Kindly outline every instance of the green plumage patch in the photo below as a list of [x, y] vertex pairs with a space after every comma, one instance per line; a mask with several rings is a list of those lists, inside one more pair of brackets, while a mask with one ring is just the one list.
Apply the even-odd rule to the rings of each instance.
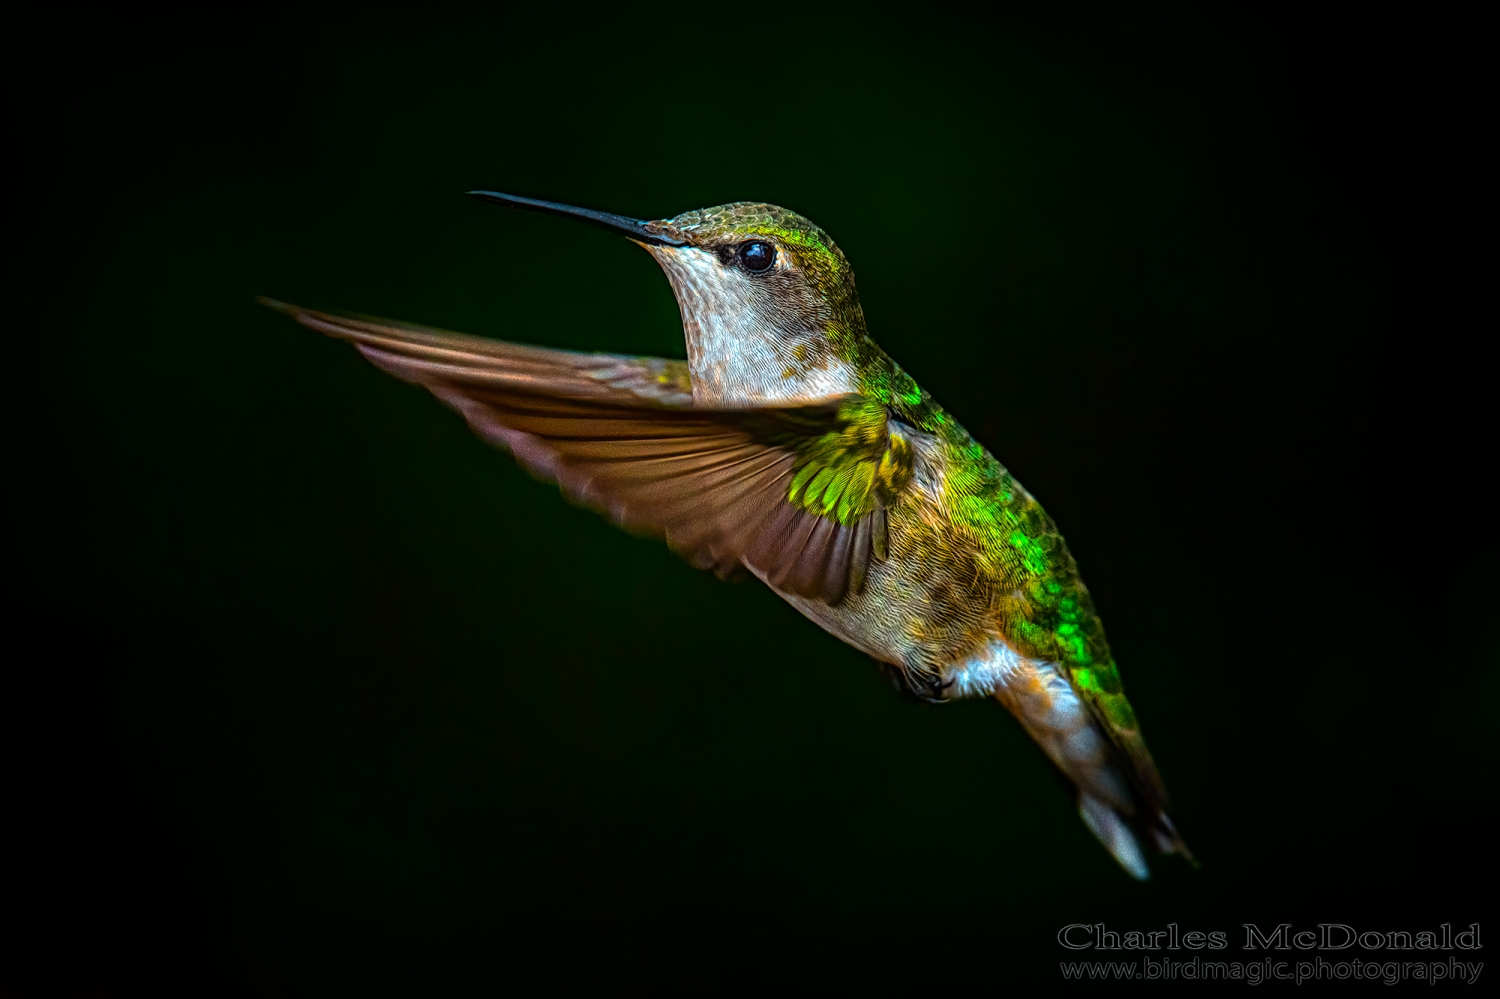
[[909, 443], [897, 433], [892, 435], [885, 407], [869, 399], [853, 398], [841, 404], [834, 429], [798, 442], [794, 476], [788, 489], [788, 500], [806, 510], [848, 526], [872, 512], [881, 501], [888, 501], [910, 480], [913, 454]]

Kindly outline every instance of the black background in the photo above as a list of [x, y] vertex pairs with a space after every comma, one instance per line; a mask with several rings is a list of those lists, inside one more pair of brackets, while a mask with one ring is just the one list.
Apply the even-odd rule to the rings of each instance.
[[[1236, 958], [1245, 921], [1417, 930], [1484, 919], [1493, 864], [1494, 560], [1484, 469], [1492, 318], [1477, 311], [1481, 159], [1477, 26], [1390, 10], [1278, 19], [1244, 10], [1207, 19], [1086, 13], [989, 21], [760, 7], [637, 12], [216, 13], [211, 21], [162, 11], [24, 25], [10, 41], [8, 227], [18, 254], [9, 272], [10, 664], [3, 686], [6, 926], [0, 980], [20, 995], [291, 994], [468, 979], [490, 986], [608, 973], [716, 987], [812, 960], [843, 973], [1056, 981], [1061, 925], [1228, 930]], [[559, 500], [426, 395], [252, 302], [257, 293], [547, 345], [681, 356], [677, 308], [654, 262], [626, 241], [562, 221], [495, 211], [460, 195], [482, 186], [651, 218], [738, 199], [784, 203], [827, 228], [854, 262], [872, 334], [1048, 506], [1082, 565], [1201, 870], [1159, 860], [1150, 884], [1131, 883], [1089, 836], [1042, 757], [994, 703], [925, 707], [899, 700], [871, 666], [757, 585], [727, 585]]]

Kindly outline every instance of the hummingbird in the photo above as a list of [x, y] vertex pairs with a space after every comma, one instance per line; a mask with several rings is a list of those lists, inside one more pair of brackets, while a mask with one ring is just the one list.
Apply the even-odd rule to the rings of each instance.
[[629, 529], [659, 536], [694, 565], [726, 577], [749, 572], [824, 630], [869, 655], [906, 695], [934, 703], [985, 696], [1003, 704], [1074, 788], [1080, 818], [1127, 873], [1140, 880], [1150, 876], [1142, 845], [1194, 861], [1170, 817], [1167, 795], [1122, 683], [1098, 614], [1061, 534], [1035, 498], [869, 336], [849, 261], [825, 231], [798, 214], [774, 205], [738, 202], [651, 221], [491, 191], [471, 191], [477, 198], [507, 207], [572, 218], [621, 234], [647, 250], [663, 268], [680, 308], [686, 360], [555, 350], [261, 299], [312, 330], [351, 342], [377, 368], [427, 389], [459, 413], [482, 439], [510, 451], [527, 470]]

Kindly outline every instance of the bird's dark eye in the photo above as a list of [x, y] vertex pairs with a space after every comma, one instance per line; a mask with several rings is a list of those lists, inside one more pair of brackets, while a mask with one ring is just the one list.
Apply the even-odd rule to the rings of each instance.
[[738, 251], [739, 260], [744, 268], [751, 272], [764, 272], [774, 264], [776, 253], [775, 247], [768, 243], [759, 241], [753, 241], [742, 244]]

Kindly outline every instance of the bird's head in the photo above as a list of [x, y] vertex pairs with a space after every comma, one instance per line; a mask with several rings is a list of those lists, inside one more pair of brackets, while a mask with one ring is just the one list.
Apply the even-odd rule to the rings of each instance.
[[866, 332], [849, 261], [822, 229], [791, 211], [770, 204], [738, 203], [686, 212], [668, 219], [648, 221], [493, 192], [470, 192], [482, 198], [511, 207], [569, 216], [615, 231], [646, 247], [668, 275], [682, 315], [695, 399], [703, 405], [743, 405], [808, 401], [850, 393], [857, 389], [856, 359]]

